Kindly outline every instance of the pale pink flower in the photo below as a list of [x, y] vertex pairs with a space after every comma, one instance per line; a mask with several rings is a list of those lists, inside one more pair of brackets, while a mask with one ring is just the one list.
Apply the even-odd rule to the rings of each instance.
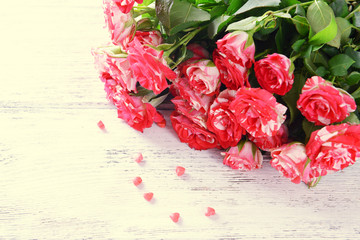
[[211, 60], [203, 59], [190, 64], [185, 67], [185, 75], [189, 80], [189, 84], [192, 89], [202, 94], [208, 95], [210, 96], [218, 93], [220, 85], [219, 72], [218, 70]]
[[124, 13], [120, 11], [119, 7], [115, 4], [113, 0], [104, 0], [104, 7], [105, 19], [108, 29], [110, 33], [112, 42], [116, 45], [120, 45], [120, 46], [124, 47], [128, 37], [132, 35], [135, 29], [135, 21], [133, 18], [131, 13]]
[[282, 173], [284, 177], [289, 178], [293, 182], [297, 184], [301, 182], [303, 179], [305, 167], [308, 157], [307, 157], [304, 144], [297, 142], [293, 142], [291, 143], [282, 145], [281, 147], [273, 149], [271, 152], [272, 161], [270, 162], [272, 167], [273, 167], [281, 173]]
[[238, 64], [249, 69], [254, 61], [255, 47], [252, 39], [249, 39], [249, 35], [245, 32], [241, 31], [235, 31], [227, 34], [221, 39], [216, 42], [218, 50], [222, 53], [233, 62]]
[[259, 149], [253, 143], [249, 141], [244, 140], [240, 142], [238, 146], [231, 147], [226, 153], [225, 151], [225, 156], [223, 160], [223, 164], [232, 167], [230, 168], [248, 171], [255, 169], [261, 168], [263, 160], [263, 157]]

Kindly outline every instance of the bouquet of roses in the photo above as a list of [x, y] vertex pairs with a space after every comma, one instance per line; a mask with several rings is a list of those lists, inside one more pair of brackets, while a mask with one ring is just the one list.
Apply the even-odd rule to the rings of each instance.
[[162, 128], [166, 124], [163, 116], [158, 110], [161, 103], [171, 101], [175, 109], [170, 117], [172, 125], [180, 140], [196, 150], [215, 148], [224, 149], [224, 163], [234, 169], [249, 170], [260, 168], [263, 160], [262, 152], [271, 152], [270, 164], [294, 183], [303, 182], [313, 187], [324, 175], [338, 171], [355, 163], [360, 157], [360, 127], [359, 114], [360, 92], [360, 3], [352, 0], [189, 0], [103, 0], [106, 24], [113, 43], [93, 50], [96, 66], [105, 85], [108, 100], [116, 106], [119, 117], [140, 132], [156, 123]]

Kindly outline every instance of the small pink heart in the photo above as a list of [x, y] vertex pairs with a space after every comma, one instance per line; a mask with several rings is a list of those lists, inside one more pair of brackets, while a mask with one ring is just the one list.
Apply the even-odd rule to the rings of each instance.
[[149, 193], [146, 193], [143, 195], [145, 199], [145, 200], [150, 201], [151, 201], [153, 197], [153, 193], [151, 192], [147, 192]]
[[142, 162], [143, 158], [143, 157], [142, 153], [140, 153], [136, 156], [135, 161], [135, 162], [139, 163]]
[[142, 178], [137, 176], [137, 178], [136, 176], [133, 180], [133, 184], [136, 186], [140, 185], [142, 182]]
[[97, 124], [97, 125], [101, 130], [105, 130], [105, 126], [103, 122], [100, 120]]
[[207, 207], [207, 212], [206, 210], [205, 216], [210, 216], [215, 215], [215, 209], [210, 207]]
[[171, 214], [170, 213], [170, 218], [171, 218], [173, 222], [177, 223], [179, 219], [180, 215], [180, 214], [176, 212]]
[[176, 168], [176, 172], [177, 176], [182, 176], [185, 172], [185, 168], [180, 166], [177, 166]]

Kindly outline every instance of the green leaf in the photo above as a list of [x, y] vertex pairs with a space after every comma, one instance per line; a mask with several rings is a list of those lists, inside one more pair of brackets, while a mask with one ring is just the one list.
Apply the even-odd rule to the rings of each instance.
[[337, 28], [337, 33], [335, 38], [326, 44], [338, 48], [340, 48], [341, 43], [345, 43], [349, 41], [349, 37], [351, 33], [352, 26], [349, 21], [343, 18], [339, 17], [336, 18]]
[[314, 3], [309, 6], [307, 13], [307, 19], [310, 25], [309, 43], [313, 45], [320, 45], [328, 42], [335, 38], [337, 31], [337, 26], [334, 13], [332, 9], [324, 2], [317, 0], [315, 0]]
[[226, 30], [227, 31], [237, 30], [242, 31], [248, 31], [253, 29], [256, 27], [257, 23], [261, 21], [266, 18], [266, 16], [262, 16], [258, 17], [250, 16], [250, 17], [243, 19], [237, 22], [235, 22], [229, 25]]
[[306, 80], [304, 76], [300, 74], [295, 74], [294, 83], [290, 91], [283, 96], [282, 97], [282, 98], [286, 104], [289, 109], [290, 113], [290, 120], [289, 125], [293, 122], [300, 113], [300, 112], [297, 108], [297, 102], [299, 98], [299, 96], [304, 85]]
[[323, 66], [321, 66], [317, 68], [316, 71], [316, 75], [321, 76], [319, 77], [324, 77], [329, 71]]
[[156, 0], [144, 0], [142, 4], [139, 4], [139, 6], [147, 6], [154, 2]]
[[297, 52], [300, 52], [301, 47], [303, 46], [306, 41], [305, 39], [301, 39], [297, 40], [292, 46], [292, 49]]
[[225, 15], [222, 15], [216, 18], [212, 21], [210, 23], [208, 26], [208, 35], [211, 39], [215, 37], [222, 29], [226, 23], [232, 19], [233, 18]]
[[347, 75], [347, 71], [350, 67], [355, 61], [352, 58], [345, 54], [338, 54], [340, 55], [335, 56], [330, 59], [328, 63], [329, 65], [329, 69], [332, 75], [337, 76], [343, 76]]
[[239, 8], [243, 6], [246, 1], [244, 0], [230, 0], [230, 3], [226, 11], [226, 12], [227, 15], [231, 15], [235, 13]]
[[360, 12], [355, 12], [353, 16], [353, 25], [356, 27], [360, 28]]
[[255, 8], [264, 7], [274, 7], [279, 5], [280, 1], [281, 0], [249, 0], [239, 9], [233, 14], [235, 15], [239, 15], [237, 14], [243, 13]]
[[343, 119], [342, 123], [349, 123], [356, 124], [360, 124], [360, 121], [357, 115], [353, 112], [351, 112], [349, 116], [344, 120]]
[[272, 15], [279, 18], [283, 18], [290, 19], [291, 17], [292, 16], [288, 13], [280, 12], [279, 13], [275, 13]]
[[345, 50], [345, 54], [352, 58], [355, 62], [352, 66], [352, 67], [360, 69], [360, 52], [358, 51], [353, 50], [351, 47], [347, 47]]
[[284, 36], [283, 29], [282, 25], [280, 25], [278, 30], [275, 36], [275, 41], [278, 52], [281, 53], [283, 52], [283, 47], [285, 46], [284, 41], [285, 41]]
[[300, 5], [298, 4], [296, 7], [295, 14], [301, 16], [305, 17], [306, 15], [305, 9]]
[[351, 73], [351, 75], [350, 73], [346, 79], [346, 83], [351, 86], [354, 85], [358, 84], [360, 81], [360, 73], [355, 71]]
[[306, 144], [310, 138], [312, 132], [313, 132], [323, 127], [324, 126], [316, 126], [314, 123], [310, 122], [306, 119], [304, 119], [302, 123], [302, 127], [306, 135], [305, 142]]
[[291, 19], [294, 24], [296, 29], [300, 35], [304, 36], [308, 34], [309, 30], [309, 24], [306, 18], [298, 15], [297, 15]]
[[305, 68], [308, 70], [311, 75], [317, 75], [316, 70], [317, 68], [311, 60], [310, 57], [306, 57], [308, 58], [304, 58], [304, 60], [303, 60]]
[[360, 98], [360, 86], [357, 90], [352, 93], [351, 94], [354, 99], [356, 99]]
[[178, 32], [190, 27], [194, 26], [202, 22], [210, 20], [210, 14], [203, 10], [197, 8], [192, 4], [186, 1], [174, 0], [156, 0], [156, 12], [158, 17], [160, 21], [163, 25], [165, 29], [170, 35], [174, 35]]
[[334, 0], [330, 5], [330, 6], [333, 10], [336, 17], [346, 17], [349, 13], [347, 4], [345, 0]]
[[301, 2], [297, 0], [281, 0], [280, 6], [282, 7], [280, 8], [283, 8], [291, 6], [298, 4], [301, 4]]
[[218, 6], [217, 6], [211, 9], [213, 10], [210, 11], [211, 19], [219, 18], [217, 17], [219, 17], [225, 13], [227, 9], [227, 6], [225, 5], [220, 5]]

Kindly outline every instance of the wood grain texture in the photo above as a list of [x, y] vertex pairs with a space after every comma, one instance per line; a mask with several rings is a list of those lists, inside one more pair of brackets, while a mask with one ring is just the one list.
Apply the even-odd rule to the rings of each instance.
[[[262, 169], [251, 172], [239, 172], [222, 165], [221, 150], [195, 151], [180, 143], [170, 125], [169, 111], [163, 111], [169, 125], [163, 129], [155, 126], [140, 133], [132, 129], [117, 118], [115, 108], [107, 103], [102, 85], [93, 66], [93, 59], [90, 52], [91, 48], [108, 41], [104, 25], [100, 1], [41, 0], [34, 2], [25, 0], [4, 3], [0, 10], [0, 25], [2, 53], [0, 61], [0, 239], [318, 239], [360, 239], [360, 205], [359, 184], [360, 168], [357, 164], [338, 173], [324, 177], [316, 188], [309, 189], [303, 184], [295, 185], [270, 166], [267, 158]], [[132, 157], [139, 152], [143, 152], [144, 162], [140, 165], [134, 162]], [[173, 212], [180, 212], [180, 223], [174, 224], [168, 216]], [[178, 165], [186, 167], [186, 174], [181, 177], [176, 176], [175, 169]], [[204, 216], [207, 206], [215, 208], [217, 214], [209, 218]], [[154, 192], [154, 199], [150, 202], [144, 201], [142, 194], [149, 191]], [[132, 179], [140, 175], [144, 182], [137, 188], [132, 183]], [[108, 132], [101, 131], [96, 124], [101, 119], [104, 123]]]

